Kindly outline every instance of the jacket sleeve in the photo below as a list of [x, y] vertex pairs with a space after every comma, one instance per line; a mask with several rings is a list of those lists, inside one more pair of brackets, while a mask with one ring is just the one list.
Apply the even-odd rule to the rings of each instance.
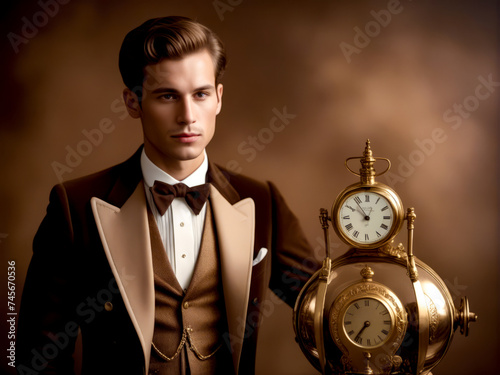
[[269, 183], [272, 199], [272, 221], [273, 225], [272, 232], [272, 245], [273, 251], [272, 268], [270, 284], [271, 290], [281, 298], [289, 305], [293, 307], [296, 299], [301, 289], [314, 272], [320, 268], [321, 264], [314, 256], [312, 248], [306, 238], [296, 216], [292, 213], [281, 194], [273, 184]]
[[16, 367], [19, 374], [74, 374], [73, 354], [78, 333], [78, 326], [75, 312], [74, 293], [74, 278], [71, 267], [74, 261], [73, 234], [71, 219], [68, 201], [63, 185], [58, 185], [52, 189], [46, 215], [42, 222], [34, 239], [33, 246], [33, 253], [25, 283], [20, 307], [17, 343], [17, 363]]

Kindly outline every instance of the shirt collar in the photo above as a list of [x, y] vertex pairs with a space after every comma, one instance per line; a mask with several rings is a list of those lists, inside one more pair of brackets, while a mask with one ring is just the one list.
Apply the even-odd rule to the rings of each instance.
[[190, 187], [203, 184], [206, 182], [206, 177], [208, 169], [208, 159], [205, 149], [204, 152], [204, 159], [201, 165], [190, 175], [181, 181], [177, 180], [154, 164], [148, 157], [143, 148], [140, 161], [143, 177], [145, 182], [148, 187], [152, 186], [156, 180], [173, 185], [181, 182]]

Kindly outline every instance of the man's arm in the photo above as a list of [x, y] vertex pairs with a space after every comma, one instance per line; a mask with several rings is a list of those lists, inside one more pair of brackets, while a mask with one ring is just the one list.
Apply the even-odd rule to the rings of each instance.
[[306, 238], [296, 216], [292, 213], [281, 194], [273, 184], [269, 183], [272, 199], [273, 224], [272, 243], [273, 250], [272, 270], [270, 283], [270, 287], [274, 292], [279, 291], [280, 297], [289, 305], [293, 307], [296, 299], [301, 289], [314, 272], [321, 267], [320, 262], [314, 256], [312, 248]]
[[78, 334], [78, 325], [75, 318], [74, 289], [74, 276], [73, 232], [69, 206], [65, 190], [62, 185], [58, 185], [52, 190], [46, 216], [42, 222], [34, 239], [33, 248], [33, 254], [24, 287], [20, 309], [17, 345], [18, 351], [17, 369], [19, 374], [73, 374], [73, 355], [76, 338]]

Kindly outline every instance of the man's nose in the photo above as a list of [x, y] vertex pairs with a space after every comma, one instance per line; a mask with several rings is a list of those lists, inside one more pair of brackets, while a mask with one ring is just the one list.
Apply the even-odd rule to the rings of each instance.
[[191, 99], [183, 98], [179, 103], [178, 111], [177, 116], [177, 122], [181, 125], [189, 125], [195, 122], [196, 121], [194, 111], [193, 105], [190, 100]]

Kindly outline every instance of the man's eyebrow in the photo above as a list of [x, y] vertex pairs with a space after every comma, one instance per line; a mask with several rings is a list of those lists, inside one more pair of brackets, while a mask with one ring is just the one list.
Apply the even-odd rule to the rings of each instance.
[[[178, 94], [181, 92], [180, 91], [174, 88], [166, 87], [160, 87], [155, 89], [151, 92], [154, 94], [165, 93], [171, 93]], [[208, 84], [194, 89], [193, 92], [197, 92], [207, 90], [215, 90], [215, 89], [214, 85]]]
[[213, 85], [209, 84], [207, 85], [205, 85], [195, 89], [194, 92], [202, 91], [207, 90], [215, 90], [215, 87]]
[[167, 92], [170, 93], [179, 93], [179, 91], [173, 88], [165, 87], [160, 87], [155, 89], [151, 92], [154, 94], [163, 93]]

